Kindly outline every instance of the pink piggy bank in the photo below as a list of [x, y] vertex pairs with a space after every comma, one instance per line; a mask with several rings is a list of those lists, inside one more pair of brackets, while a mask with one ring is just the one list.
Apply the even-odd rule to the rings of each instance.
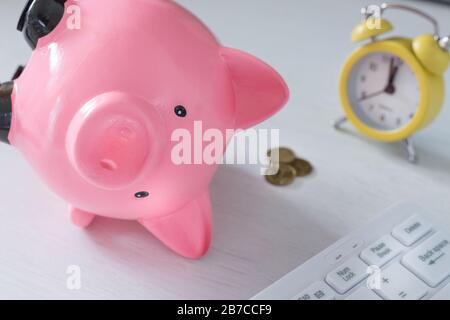
[[265, 63], [242, 51], [223, 47], [205, 25], [182, 7], [170, 0], [32, 0], [27, 4], [18, 26], [34, 50], [27, 67], [14, 81], [2, 85], [0, 101], [0, 137], [19, 150], [50, 188], [70, 204], [71, 219], [77, 226], [86, 227], [98, 216], [137, 221], [175, 252], [187, 258], [198, 258], [204, 255], [210, 245], [212, 229], [212, 213], [208, 187], [217, 169], [217, 164], [178, 164], [173, 161], [173, 149], [177, 143], [171, 134], [178, 129], [194, 132], [194, 122], [201, 121], [204, 130], [214, 128], [222, 132], [234, 128], [244, 129], [261, 122], [280, 110], [288, 98], [288, 89], [280, 75]]

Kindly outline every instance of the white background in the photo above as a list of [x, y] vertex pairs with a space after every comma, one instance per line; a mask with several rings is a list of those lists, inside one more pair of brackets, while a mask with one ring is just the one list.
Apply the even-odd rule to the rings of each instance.
[[[337, 89], [339, 72], [346, 57], [356, 46], [350, 43], [350, 31], [360, 18], [359, 11], [366, 1], [300, 0], [181, 0], [180, 2], [199, 16], [217, 35], [224, 45], [239, 48], [254, 54], [271, 64], [284, 76], [291, 90], [291, 101], [282, 112], [259, 127], [264, 128], [281, 128], [282, 144], [291, 147], [314, 164], [316, 171], [313, 176], [298, 181], [291, 187], [279, 189], [266, 184], [255, 168], [232, 166], [222, 167], [212, 184], [215, 232], [211, 250], [204, 259], [197, 261], [184, 260], [168, 250], [136, 223], [99, 218], [87, 232], [75, 228], [69, 221], [66, 203], [51, 193], [39, 180], [18, 152], [5, 145], [0, 146], [0, 298], [118, 298], [159, 299], [248, 298], [354, 229], [363, 226], [381, 210], [395, 202], [406, 200], [414, 201], [432, 211], [433, 218], [450, 227], [450, 103], [448, 98], [440, 118], [429, 128], [417, 135], [416, 141], [421, 163], [415, 167], [406, 162], [404, 150], [400, 144], [386, 145], [360, 138], [349, 125], [347, 133], [338, 133], [331, 128], [332, 121], [341, 115]], [[2, 0], [0, 4], [0, 79], [7, 81], [17, 66], [27, 62], [30, 51], [15, 27], [25, 0]], [[428, 24], [406, 13], [389, 13], [398, 34], [414, 36], [431, 30]], [[425, 2], [409, 1], [415, 5], [426, 10], [440, 20], [443, 30], [450, 34], [450, 7]], [[69, 292], [66, 287], [66, 268], [73, 264], [82, 267], [82, 290]]]

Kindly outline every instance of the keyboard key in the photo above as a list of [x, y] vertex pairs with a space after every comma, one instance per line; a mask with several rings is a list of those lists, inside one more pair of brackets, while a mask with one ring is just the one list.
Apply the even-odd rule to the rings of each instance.
[[376, 294], [373, 290], [368, 289], [365, 285], [358, 289], [346, 298], [345, 300], [366, 300], [364, 301], [373, 300], [382, 300], [382, 298]]
[[314, 283], [301, 293], [298, 296], [294, 297], [294, 300], [334, 300], [336, 295], [334, 291], [325, 283], [321, 281]]
[[402, 223], [398, 226], [393, 229], [392, 235], [403, 244], [406, 246], [411, 246], [422, 238], [429, 233], [432, 229], [432, 225], [427, 221], [419, 215], [415, 215]]
[[361, 253], [361, 257], [367, 264], [376, 266], [381, 267], [383, 266], [401, 253], [404, 248], [400, 243], [389, 235], [387, 235], [370, 245]]
[[450, 236], [439, 231], [417, 247], [406, 254], [403, 258], [402, 264], [414, 273], [429, 285], [432, 287], [436, 287], [440, 284], [447, 278], [450, 276]]
[[326, 282], [332, 287], [340, 294], [344, 294], [350, 290], [362, 281], [368, 277], [368, 267], [363, 261], [358, 258], [352, 258], [345, 263], [328, 274], [326, 278]]
[[450, 300], [450, 283], [448, 284], [434, 296], [433, 296], [432, 300]]
[[426, 296], [428, 292], [428, 287], [419, 279], [407, 270], [399, 263], [395, 263], [382, 272], [380, 282], [380, 289], [376, 289], [376, 292], [382, 297], [387, 300], [419, 300]]

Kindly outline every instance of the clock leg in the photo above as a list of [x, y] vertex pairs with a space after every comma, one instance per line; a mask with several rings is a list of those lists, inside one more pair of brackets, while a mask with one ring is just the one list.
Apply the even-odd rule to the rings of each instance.
[[341, 126], [348, 121], [348, 118], [344, 116], [335, 121], [334, 126], [335, 129], [337, 130], [341, 129]]
[[408, 161], [414, 164], [417, 163], [417, 155], [413, 142], [411, 138], [408, 138], [404, 140], [404, 141], [408, 155]]

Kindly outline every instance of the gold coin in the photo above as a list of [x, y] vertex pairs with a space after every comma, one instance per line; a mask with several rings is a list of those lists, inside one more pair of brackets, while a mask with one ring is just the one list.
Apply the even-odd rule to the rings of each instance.
[[307, 161], [303, 159], [297, 158], [296, 158], [290, 165], [295, 169], [297, 178], [298, 177], [305, 177], [309, 175], [313, 172], [313, 168], [311, 164]]
[[279, 162], [282, 163], [287, 164], [292, 163], [295, 159], [295, 154], [291, 149], [285, 148], [277, 148], [275, 149], [269, 150], [267, 155], [268, 155], [269, 158], [272, 158], [272, 155], [278, 152], [279, 156]]
[[289, 185], [293, 183], [296, 177], [296, 170], [290, 165], [285, 164], [281, 164], [279, 168], [279, 170], [277, 174], [273, 175], [268, 175], [267, 174], [266, 179], [270, 184], [278, 186], [285, 186]]

